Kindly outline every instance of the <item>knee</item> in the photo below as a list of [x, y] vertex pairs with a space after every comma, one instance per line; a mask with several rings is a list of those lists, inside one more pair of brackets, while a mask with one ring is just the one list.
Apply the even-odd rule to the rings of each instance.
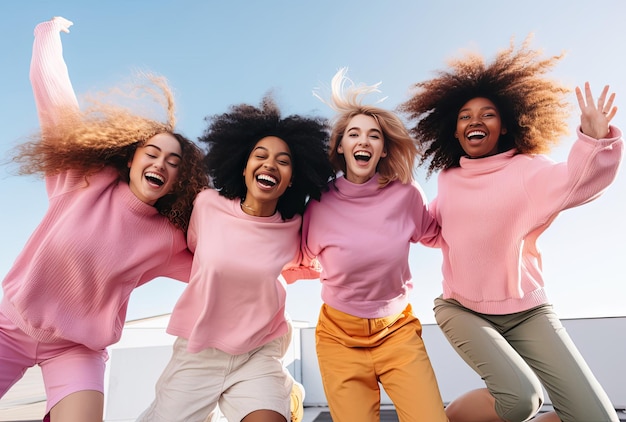
[[495, 405], [496, 413], [503, 419], [507, 421], [525, 421], [536, 415], [543, 405], [543, 392], [541, 388], [535, 389], [530, 388], [520, 392], [512, 393], [505, 393], [501, 392], [495, 395]]

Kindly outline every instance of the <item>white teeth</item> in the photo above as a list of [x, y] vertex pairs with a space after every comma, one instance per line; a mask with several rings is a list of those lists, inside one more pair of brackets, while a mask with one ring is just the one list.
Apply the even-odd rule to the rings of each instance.
[[257, 180], [264, 180], [274, 184], [277, 184], [277, 179], [269, 175], [265, 174], [261, 174], [257, 176]]
[[486, 135], [486, 133], [482, 131], [481, 131], [476, 130], [469, 133], [468, 132], [467, 138], [470, 138], [474, 136], [483, 137], [487, 136]]
[[153, 178], [158, 180], [163, 183], [165, 183], [165, 182], [164, 178], [160, 175], [156, 173], [152, 172], [148, 172], [144, 175], [147, 177]]
[[371, 157], [371, 153], [364, 151], [358, 151], [353, 155], [356, 157], [367, 157], [367, 158]]

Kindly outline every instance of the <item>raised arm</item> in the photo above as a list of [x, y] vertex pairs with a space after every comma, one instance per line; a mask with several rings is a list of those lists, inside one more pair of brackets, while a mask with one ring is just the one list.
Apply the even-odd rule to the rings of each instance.
[[78, 103], [71, 83], [66, 65], [64, 61], [60, 33], [62, 31], [68, 33], [72, 22], [62, 17], [56, 17], [51, 20], [37, 25], [34, 32], [35, 37], [30, 68], [30, 78], [41, 126], [43, 131], [55, 125], [60, 117], [60, 112], [74, 109], [78, 111]]

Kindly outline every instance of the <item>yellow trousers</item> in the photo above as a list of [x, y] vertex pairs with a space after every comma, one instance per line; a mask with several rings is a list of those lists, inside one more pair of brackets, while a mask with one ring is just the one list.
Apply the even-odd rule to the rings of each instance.
[[316, 330], [316, 347], [322, 380], [331, 415], [334, 422], [378, 422], [380, 418], [380, 396], [379, 381], [395, 406], [400, 422], [431, 422], [448, 421], [434, 372], [421, 337], [422, 327], [418, 319], [414, 316], [410, 305], [400, 314], [384, 318], [372, 319], [357, 318], [323, 304]]

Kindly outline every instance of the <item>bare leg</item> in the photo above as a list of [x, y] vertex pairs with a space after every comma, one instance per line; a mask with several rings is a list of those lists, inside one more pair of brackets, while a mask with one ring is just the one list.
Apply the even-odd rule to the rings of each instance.
[[539, 415], [533, 419], [531, 420], [534, 422], [561, 422], [560, 418], [559, 418], [555, 412], [550, 412], [543, 414]]
[[505, 422], [497, 414], [495, 410], [495, 399], [486, 388], [471, 391], [457, 398], [446, 407], [446, 414], [450, 422]]
[[50, 418], [51, 422], [103, 422], [103, 409], [104, 397], [102, 393], [94, 390], [87, 390], [71, 394], [59, 401], [50, 411]]
[[286, 422], [285, 418], [277, 412], [270, 410], [259, 410], [252, 412], [244, 417], [241, 422]]

